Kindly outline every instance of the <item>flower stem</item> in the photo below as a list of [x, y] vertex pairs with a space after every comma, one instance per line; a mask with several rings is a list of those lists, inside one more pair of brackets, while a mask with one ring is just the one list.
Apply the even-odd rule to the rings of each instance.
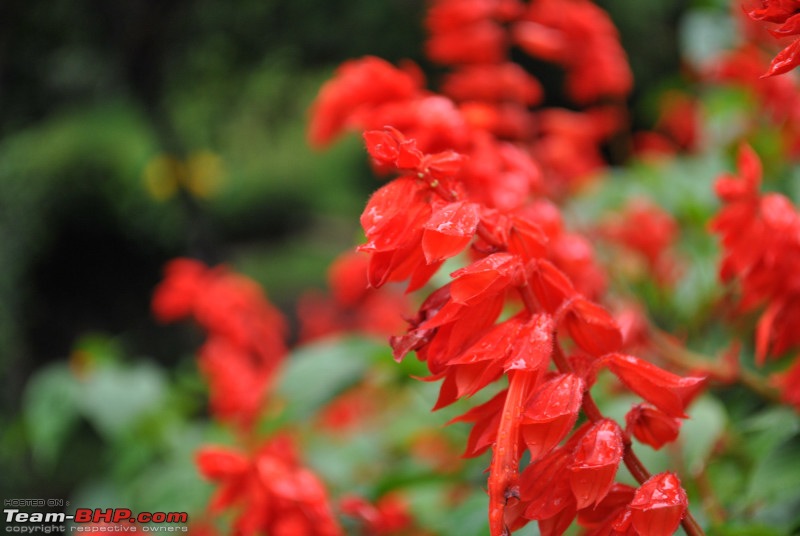
[[510, 374], [508, 390], [502, 413], [495, 444], [493, 448], [491, 467], [488, 484], [489, 492], [489, 510], [490, 532], [492, 536], [500, 536], [509, 533], [505, 525], [504, 518], [506, 504], [513, 498], [519, 499], [518, 477], [519, 473], [519, 425], [525, 402], [525, 396], [530, 393], [539, 375], [536, 371], [517, 370]]

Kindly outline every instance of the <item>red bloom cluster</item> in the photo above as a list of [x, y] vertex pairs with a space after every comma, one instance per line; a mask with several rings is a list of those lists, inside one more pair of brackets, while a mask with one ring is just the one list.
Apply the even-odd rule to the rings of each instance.
[[287, 437], [277, 436], [264, 443], [251, 457], [237, 450], [224, 447], [205, 447], [197, 453], [197, 464], [203, 476], [218, 483], [219, 487], [212, 499], [209, 508], [211, 513], [218, 514], [233, 507], [241, 510], [234, 523], [234, 533], [243, 536], [262, 534], [273, 536], [339, 536], [343, 533], [330, 507], [326, 490], [316, 475], [300, 464], [294, 445]]
[[752, 9], [747, 11], [748, 16], [756, 21], [779, 25], [769, 31], [776, 38], [794, 37], [793, 41], [780, 52], [772, 61], [768, 70], [762, 77], [767, 77], [785, 73], [800, 65], [800, 0], [760, 0], [760, 8]]
[[[609, 313], [578, 290], [569, 273], [558, 268], [559, 247], [547, 225], [554, 220], [547, 211], [558, 211], [552, 204], [535, 203], [512, 213], [500, 213], [470, 198], [458, 181], [457, 152], [425, 154], [395, 129], [365, 133], [368, 152], [382, 167], [392, 166], [403, 175], [376, 191], [361, 217], [368, 241], [360, 248], [370, 253], [370, 283], [377, 287], [388, 281], [410, 280], [411, 290], [425, 284], [444, 259], [457, 255], [471, 244], [472, 263], [452, 273], [450, 283], [429, 295], [405, 336], [391, 339], [398, 360], [412, 350], [427, 364], [434, 380], [443, 380], [436, 409], [474, 394], [505, 376], [509, 387], [456, 420], [474, 423], [466, 454], [471, 457], [493, 447], [489, 481], [491, 534], [501, 535], [536, 519], [543, 534], [561, 534], [580, 511], [597, 508], [612, 490], [617, 468], [629, 451], [629, 434], [614, 422], [603, 418], [587, 393], [599, 368], [607, 368], [651, 406], [637, 406], [628, 421], [632, 434], [658, 447], [677, 436], [676, 418], [685, 417], [684, 408], [703, 386], [701, 378], [682, 378], [632, 356], [616, 353], [622, 346], [622, 333]], [[675, 494], [671, 499], [673, 526], [679, 522], [686, 506], [685, 494]], [[558, 445], [573, 431], [579, 411], [587, 408], [591, 423], [576, 430], [563, 446]], [[520, 456], [527, 447], [532, 463], [520, 473]], [[568, 359], [560, 348], [568, 341], [574, 354]], [[519, 311], [504, 320], [497, 321], [511, 306]], [[624, 509], [633, 517], [634, 505], [632, 501]], [[548, 370], [554, 362], [559, 373]]]
[[[515, 0], [440, 0], [433, 2], [425, 22], [430, 34], [425, 49], [432, 60], [454, 68], [442, 81], [442, 96], [424, 90], [420, 70], [406, 64], [401, 70], [373, 57], [345, 63], [320, 93], [313, 110], [310, 137], [313, 144], [325, 144], [345, 129], [374, 130], [390, 124], [413, 140], [426, 155], [453, 149], [466, 156], [458, 178], [473, 198], [479, 198], [486, 205], [503, 210], [518, 209], [529, 195], [543, 192], [560, 193], [577, 185], [605, 165], [599, 146], [620, 128], [623, 118], [620, 106], [603, 105], [581, 112], [558, 109], [530, 110], [543, 100], [543, 90], [535, 78], [509, 59], [512, 46], [565, 67], [568, 93], [579, 105], [594, 105], [604, 99], [620, 102], [631, 89], [631, 75], [615, 29], [604, 12], [588, 0], [532, 2], [529, 6]], [[535, 163], [526, 154], [532, 150], [537, 156]]]
[[[211, 411], [222, 422], [234, 426], [248, 437], [248, 444], [254, 444], [253, 425], [262, 412], [268, 390], [287, 352], [284, 340], [286, 328], [282, 314], [267, 301], [259, 287], [254, 282], [223, 267], [209, 268], [197, 260], [176, 259], [165, 267], [166, 277], [156, 290], [153, 299], [153, 310], [159, 321], [167, 322], [191, 316], [209, 335], [199, 354], [199, 366], [210, 385]], [[244, 536], [263, 534], [291, 536], [340, 536], [342, 532], [332, 513], [324, 487], [314, 473], [300, 465], [295, 448], [287, 436], [276, 436], [266, 441], [251, 456], [228, 447], [205, 447], [197, 454], [197, 464], [203, 476], [220, 484], [208, 510], [214, 515], [233, 507], [241, 510], [234, 524], [235, 533]]]
[[[675, 439], [685, 407], [703, 386], [702, 378], [683, 378], [622, 352], [623, 335], [611, 315], [597, 303], [605, 278], [593, 260], [593, 248], [585, 237], [565, 230], [558, 208], [541, 195], [562, 193], [604, 164], [598, 145], [616, 131], [622, 119], [618, 107], [601, 105], [579, 112], [559, 109], [529, 110], [543, 99], [538, 81], [508, 59], [512, 47], [565, 67], [568, 95], [579, 105], [623, 98], [631, 88], [630, 73], [616, 31], [603, 11], [589, 1], [439, 0], [432, 2], [426, 21], [430, 36], [425, 48], [431, 59], [454, 69], [443, 80], [444, 97], [424, 90], [416, 69], [397, 69], [372, 57], [346, 64], [323, 88], [313, 110], [311, 140], [324, 144], [345, 128], [361, 128], [376, 171], [400, 175], [374, 193], [360, 218], [367, 240], [359, 249], [369, 254], [367, 279], [372, 287], [407, 281], [409, 292], [422, 288], [448, 259], [463, 253], [469, 264], [451, 274], [449, 283], [427, 296], [406, 334], [390, 340], [397, 360], [412, 351], [428, 366], [431, 381], [442, 380], [437, 409], [507, 378], [507, 388], [455, 420], [473, 423], [465, 455], [472, 456], [493, 449], [488, 481], [490, 530], [493, 536], [506, 534], [536, 519], [543, 535], [561, 534], [575, 519], [596, 534], [665, 534], [673, 532], [685, 514], [688, 500], [674, 474], [649, 475], [632, 452], [630, 435], [657, 448]], [[605, 368], [646, 401], [630, 410], [626, 428], [602, 416], [589, 393], [599, 370]], [[655, 247], [636, 236], [624, 237], [654, 263], [671, 237], [669, 226], [649, 212], [642, 217], [665, 238]], [[617, 467], [624, 462], [642, 485], [637, 489], [614, 484]], [[519, 461], [527, 448], [531, 462], [523, 469]], [[581, 409], [589, 422], [575, 429]]]
[[165, 278], [155, 291], [152, 307], [156, 318], [163, 322], [171, 322], [191, 316], [209, 335], [200, 352], [199, 365], [210, 385], [211, 411], [218, 419], [246, 428], [251, 426], [262, 410], [265, 395], [287, 351], [284, 340], [287, 331], [282, 314], [266, 300], [259, 286], [249, 279], [231, 272], [224, 267], [210, 268], [198, 261], [187, 259], [176, 259], [165, 267]]
[[[739, 153], [739, 177], [723, 175], [716, 182], [716, 192], [725, 205], [712, 222], [712, 228], [721, 238], [724, 251], [719, 277], [724, 281], [737, 280], [741, 285], [740, 313], [764, 308], [756, 327], [756, 361], [762, 365], [768, 356], [777, 357], [800, 344], [800, 246], [800, 215], [789, 199], [778, 193], [761, 195], [759, 191], [762, 171], [759, 158], [749, 146], [743, 146]], [[781, 384], [785, 399], [795, 404], [800, 383], [795, 381], [798, 373], [792, 372], [785, 376]]]

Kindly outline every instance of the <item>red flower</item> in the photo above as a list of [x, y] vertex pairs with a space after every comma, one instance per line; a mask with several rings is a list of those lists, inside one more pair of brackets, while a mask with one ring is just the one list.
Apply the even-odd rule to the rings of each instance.
[[503, 63], [466, 66], [446, 76], [442, 84], [442, 92], [457, 101], [481, 101], [494, 103], [503, 102], [513, 102], [529, 106], [538, 104], [543, 99], [543, 89], [537, 80], [517, 64], [508, 62]]
[[459, 201], [444, 206], [437, 210], [425, 224], [422, 239], [422, 247], [426, 260], [429, 264], [447, 259], [461, 252], [471, 241], [479, 222], [479, 208], [478, 204]]
[[312, 109], [312, 119], [309, 131], [309, 137], [312, 143], [320, 146], [328, 143], [345, 128], [350, 127], [350, 123], [355, 115], [388, 103], [407, 100], [420, 94], [422, 81], [417, 71], [406, 71], [396, 68], [384, 60], [372, 56], [346, 62], [339, 67], [335, 78], [324, 85]]
[[620, 349], [622, 342], [622, 334], [615, 320], [604, 308], [582, 297], [578, 297], [569, 303], [563, 316], [562, 325], [569, 333], [574, 342], [582, 349], [593, 356], [600, 356]]
[[315, 474], [299, 464], [293, 444], [285, 437], [278, 437], [266, 442], [251, 458], [235, 450], [219, 447], [205, 447], [198, 452], [196, 460], [202, 475], [218, 483], [219, 487], [210, 504], [211, 511], [218, 513], [234, 506], [240, 511], [234, 523], [236, 532], [244, 536], [263, 534], [286, 536], [340, 536], [342, 532], [332, 512], [325, 489]]
[[259, 287], [251, 280], [230, 272], [224, 267], [210, 269], [197, 261], [177, 258], [165, 267], [165, 279], [156, 289], [153, 299], [153, 311], [161, 321], [173, 321], [190, 314], [209, 335], [200, 353], [199, 367], [209, 381], [211, 394], [211, 411], [220, 419], [245, 427], [252, 426], [259, 414], [268, 388], [287, 351], [284, 341], [286, 327], [282, 314], [270, 304]]
[[670, 536], [676, 531], [686, 511], [688, 504], [687, 496], [678, 478], [675, 474], [667, 472], [655, 475], [645, 482], [636, 492], [630, 504], [631, 516], [633, 525], [639, 534], [645, 534], [649, 536]]
[[567, 69], [567, 90], [577, 103], [589, 103], [603, 96], [622, 98], [631, 91], [633, 80], [625, 53], [620, 44], [616, 29], [606, 13], [590, 1], [574, 1], [566, 3], [554, 0], [540, 0], [530, 4], [522, 22], [517, 23], [513, 28], [513, 36], [516, 44], [533, 56], [561, 63]]
[[574, 456], [568, 467], [570, 471], [570, 485], [579, 509], [598, 504], [609, 492], [624, 451], [621, 429], [613, 420], [604, 419], [594, 424], [582, 437], [575, 448]]
[[560, 374], [538, 386], [527, 403], [522, 419], [521, 431], [527, 445], [532, 461], [536, 461], [555, 447], [569, 432], [576, 422], [583, 398], [585, 385], [582, 379], [573, 374]]
[[668, 415], [681, 418], [686, 418], [685, 409], [692, 400], [704, 388], [705, 378], [701, 377], [681, 377], [666, 371], [650, 363], [633, 356], [618, 354], [610, 354], [603, 359], [605, 365], [630, 389]]
[[647, 404], [636, 404], [626, 415], [626, 424], [628, 432], [641, 442], [649, 445], [657, 450], [667, 443], [674, 441], [678, 436], [681, 425], [681, 421]]
[[164, 268], [165, 282], [159, 285], [154, 293], [152, 304], [153, 313], [160, 322], [173, 322], [191, 315], [198, 296], [206, 283], [207, 268], [198, 261], [190, 259], [174, 259]]

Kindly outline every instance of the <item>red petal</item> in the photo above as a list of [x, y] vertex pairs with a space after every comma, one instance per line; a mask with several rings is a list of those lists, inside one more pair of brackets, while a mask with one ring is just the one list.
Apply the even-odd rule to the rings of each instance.
[[689, 402], [700, 392], [704, 385], [705, 377], [681, 377], [666, 371], [650, 363], [633, 356], [618, 354], [611, 354], [604, 360], [609, 369], [631, 390], [661, 410], [673, 417], [686, 418], [684, 411]]
[[457, 365], [472, 364], [483, 361], [493, 360], [504, 364], [512, 350], [517, 343], [519, 334], [523, 324], [523, 317], [517, 316], [495, 326], [461, 354], [447, 361], [447, 365]]
[[585, 508], [578, 513], [578, 522], [582, 527], [591, 528], [601, 527], [614, 522], [622, 511], [627, 508], [633, 497], [636, 489], [628, 485], [618, 483], [614, 483], [605, 498], [595, 508]]
[[557, 445], [567, 434], [575, 424], [582, 403], [585, 385], [582, 379], [572, 374], [563, 374], [555, 377], [539, 386], [528, 403], [523, 416], [521, 428], [522, 434], [529, 449], [532, 461], [536, 461]]
[[576, 291], [568, 277], [551, 263], [545, 260], [538, 260], [530, 265], [530, 272], [528, 275], [529, 282], [539, 302], [546, 311], [553, 314], [565, 300], [576, 295]]
[[570, 455], [567, 448], [558, 448], [538, 461], [529, 465], [520, 476], [520, 491], [521, 499], [530, 503], [527, 507], [524, 516], [530, 519], [546, 519], [554, 516], [569, 506], [574, 506], [574, 498], [570, 489], [568, 465]]
[[615, 320], [604, 308], [584, 298], [578, 298], [571, 303], [562, 321], [562, 325], [566, 328], [575, 343], [588, 353], [596, 357], [619, 350], [622, 345], [622, 334]]
[[520, 329], [515, 341], [512, 345], [512, 350], [505, 362], [504, 371], [515, 370], [539, 371], [547, 367], [553, 350], [554, 324], [549, 314], [538, 314], [532, 316]]
[[240, 475], [247, 469], [249, 463], [246, 457], [242, 454], [238, 452], [224, 447], [206, 446], [199, 450], [196, 454], [196, 460], [200, 473], [206, 478], [213, 480], [218, 480], [225, 479]]
[[795, 41], [778, 53], [772, 61], [768, 70], [761, 78], [764, 78], [785, 73], [800, 65], [800, 39], [796, 39]]
[[658, 450], [664, 445], [677, 439], [682, 422], [647, 404], [636, 404], [626, 415], [626, 425], [629, 432], [638, 440]]
[[649, 536], [670, 536], [676, 531], [685, 513], [688, 503], [686, 492], [684, 491], [678, 478], [675, 474], [667, 472], [655, 475], [645, 482], [636, 492], [630, 505], [633, 525], [639, 534], [645, 534]]
[[382, 164], [394, 165], [399, 153], [399, 141], [391, 134], [385, 130], [373, 130], [362, 133], [368, 153], [377, 161]]
[[583, 437], [576, 448], [573, 460], [569, 467], [571, 472], [570, 479], [571, 488], [576, 500], [578, 509], [597, 504], [607, 495], [613, 484], [617, 469], [622, 459], [624, 449], [621, 430], [613, 420], [604, 419], [595, 423]]
[[784, 21], [783, 24], [777, 28], [770, 30], [770, 33], [777, 38], [785, 37], [786, 36], [800, 34], [800, 13], [796, 13]]
[[359, 250], [368, 252], [393, 250], [406, 244], [421, 228], [424, 223], [430, 216], [430, 208], [423, 198], [423, 193], [420, 184], [414, 179], [406, 177], [397, 179], [385, 185], [375, 192], [368, 202], [361, 216], [360, 221], [368, 240], [367, 244], [360, 246]]
[[507, 253], [495, 253], [475, 262], [468, 266], [451, 274], [454, 279], [451, 285], [451, 297], [454, 302], [468, 305], [484, 299], [487, 295], [500, 292], [506, 288], [510, 283], [515, 270], [519, 267], [520, 262], [517, 256]]
[[433, 179], [441, 180], [451, 178], [455, 176], [463, 165], [464, 156], [454, 151], [447, 151], [431, 155], [427, 155], [419, 165], [423, 171], [427, 172]]
[[500, 392], [487, 402], [473, 408], [466, 413], [451, 420], [448, 424], [459, 422], [474, 422], [463, 457], [475, 457], [486, 451], [495, 441], [500, 422], [502, 410], [504, 406], [507, 393], [507, 389]]
[[479, 209], [476, 203], [455, 202], [447, 205], [434, 212], [424, 227], [422, 246], [427, 262], [431, 263], [449, 258], [457, 254], [467, 246], [471, 240], [479, 222]]

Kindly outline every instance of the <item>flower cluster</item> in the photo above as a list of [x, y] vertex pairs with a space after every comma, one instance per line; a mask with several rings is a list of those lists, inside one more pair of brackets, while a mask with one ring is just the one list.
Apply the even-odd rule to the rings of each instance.
[[[390, 339], [397, 360], [412, 351], [428, 366], [431, 381], [442, 380], [435, 410], [488, 388], [496, 394], [455, 420], [472, 423], [466, 457], [493, 450], [488, 480], [490, 530], [493, 536], [505, 535], [535, 519], [543, 535], [562, 534], [575, 519], [593, 533], [671, 534], [683, 520], [688, 533], [700, 533], [687, 511], [687, 497], [674, 473], [648, 474], [631, 449], [631, 435], [657, 449], [676, 438], [687, 405], [703, 386], [702, 377], [683, 378], [622, 351], [623, 335], [612, 315], [598, 303], [606, 278], [595, 262], [589, 239], [565, 229], [558, 206], [546, 197], [563, 195], [604, 163], [598, 147], [621, 123], [619, 107], [593, 104], [624, 98], [631, 86], [630, 73], [615, 30], [604, 12], [590, 2], [441, 0], [432, 3], [426, 21], [430, 35], [425, 50], [431, 59], [454, 69], [443, 78], [441, 95], [424, 90], [420, 72], [408, 64], [401, 70], [373, 57], [346, 63], [323, 88], [313, 108], [311, 140], [324, 144], [345, 129], [361, 129], [375, 170], [400, 175], [374, 193], [360, 218], [367, 242], [358, 248], [369, 254], [368, 281], [375, 288], [390, 282], [408, 282], [408, 292], [422, 288], [448, 259], [461, 255], [468, 264], [450, 275], [450, 281], [426, 297], [406, 334]], [[566, 93], [578, 104], [594, 105], [580, 112], [553, 108], [531, 111], [543, 98], [538, 81], [508, 58], [511, 47], [565, 68]], [[589, 391], [604, 368], [646, 401], [631, 408], [624, 427], [602, 415]], [[623, 461], [642, 486], [631, 488], [614, 483], [617, 469]], [[669, 243], [673, 231], [659, 219], [653, 223]], [[643, 248], [648, 262], [657, 263], [658, 252]], [[636, 235], [619, 238], [638, 248]], [[576, 427], [581, 409], [588, 421]], [[525, 450], [530, 458], [526, 467], [520, 465]]]
[[[538, 519], [543, 534], [559, 534], [590, 509], [594, 520], [604, 508], [603, 530], [623, 530], [652, 522], [652, 516], [664, 516], [670, 523], [658, 522], [669, 535], [684, 515], [687, 500], [674, 475], [662, 474], [651, 479], [631, 454], [630, 434], [656, 447], [675, 439], [683, 411], [702, 386], [702, 378], [682, 378], [638, 358], [620, 353], [623, 337], [610, 313], [577, 289], [570, 276], [555, 264], [557, 250], [538, 215], [539, 202], [519, 211], [503, 213], [471, 200], [457, 179], [459, 156], [451, 151], [427, 155], [395, 129], [366, 132], [367, 150], [380, 167], [394, 166], [401, 176], [375, 192], [361, 217], [368, 242], [359, 248], [370, 253], [371, 284], [377, 287], [389, 281], [409, 280], [412, 290], [422, 286], [444, 261], [470, 248], [470, 264], [452, 273], [450, 283], [433, 292], [423, 303], [407, 334], [391, 340], [397, 360], [413, 350], [427, 364], [432, 380], [443, 380], [436, 409], [473, 395], [506, 376], [509, 386], [456, 420], [474, 423], [465, 455], [474, 456], [493, 448], [489, 479], [490, 525], [493, 536], [503, 534]], [[629, 415], [627, 429], [601, 415], [588, 392], [600, 369], [608, 369], [649, 404], [635, 406]], [[611, 492], [617, 468], [623, 461], [634, 468], [640, 480], [670, 499], [650, 504], [641, 498], [647, 487], [633, 493], [628, 504], [613, 500], [613, 509], [604, 502]], [[582, 408], [590, 422], [574, 429]], [[521, 471], [520, 459], [527, 448], [531, 462]], [[570, 356], [562, 349], [569, 343]]]
[[152, 305], [155, 316], [161, 322], [173, 322], [191, 316], [209, 336], [199, 352], [199, 366], [210, 385], [211, 412], [222, 421], [249, 429], [262, 411], [265, 396], [287, 352], [285, 342], [286, 324], [281, 313], [266, 300], [259, 286], [247, 278], [233, 273], [223, 267], [209, 268], [199, 261], [188, 259], [175, 259], [166, 266], [164, 279], [155, 292]]
[[[800, 316], [797, 311], [800, 304], [800, 280], [797, 275], [800, 264], [800, 215], [789, 199], [778, 193], [760, 194], [761, 163], [755, 152], [748, 146], [742, 146], [739, 153], [739, 177], [724, 175], [716, 181], [716, 192], [725, 205], [712, 222], [712, 230], [720, 235], [724, 252], [719, 275], [724, 282], [738, 281], [742, 290], [737, 310], [741, 313], [763, 308], [756, 327], [756, 362], [762, 365], [768, 357], [778, 357], [800, 344]], [[798, 381], [783, 381], [781, 386], [785, 400], [798, 404]]]
[[278, 536], [341, 536], [343, 532], [332, 511], [324, 485], [314, 473], [301, 465], [295, 447], [287, 436], [276, 436], [263, 443], [256, 451], [249, 455], [231, 448], [209, 446], [201, 449], [197, 455], [197, 464], [203, 476], [218, 483], [218, 488], [209, 505], [210, 514], [219, 514], [233, 507], [238, 507], [241, 512], [236, 519], [233, 527], [234, 533], [243, 536], [262, 534]]
[[263, 534], [290, 536], [340, 536], [342, 531], [332, 512], [324, 486], [314, 473], [300, 464], [296, 450], [288, 436], [279, 435], [262, 440], [254, 436], [253, 426], [265, 408], [265, 399], [287, 353], [285, 342], [286, 324], [282, 314], [268, 302], [256, 283], [223, 267], [209, 268], [199, 261], [188, 259], [175, 259], [166, 266], [164, 280], [155, 291], [152, 307], [157, 318], [164, 323], [191, 316], [209, 336], [199, 353], [199, 366], [210, 385], [211, 412], [218, 419], [241, 433], [243, 444], [259, 446], [244, 452], [234, 448], [211, 446], [204, 447], [197, 453], [197, 464], [202, 475], [218, 484], [218, 488], [209, 506], [209, 513], [217, 514], [230, 509], [240, 510], [233, 526], [235, 533], [244, 536]]

